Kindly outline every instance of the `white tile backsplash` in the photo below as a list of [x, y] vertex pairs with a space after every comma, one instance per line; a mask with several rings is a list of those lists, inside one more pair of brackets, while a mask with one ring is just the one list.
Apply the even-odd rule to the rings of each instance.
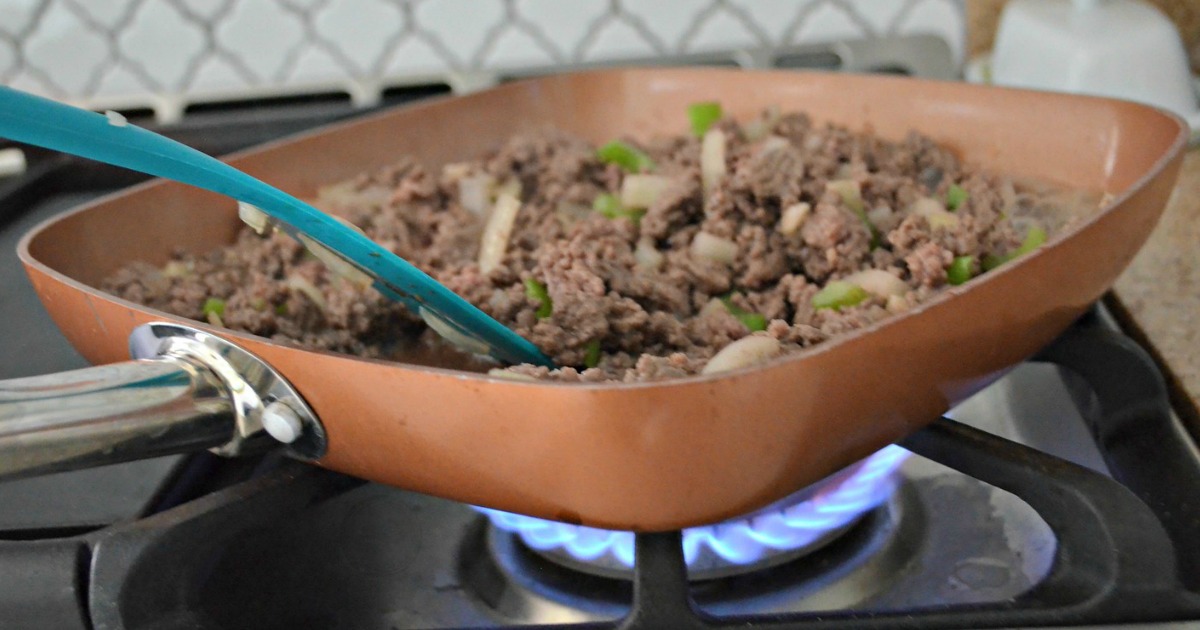
[[740, 48], [759, 48], [898, 34], [936, 33], [948, 41], [960, 61], [966, 34], [961, 0], [426, 0], [0, 0], [0, 83], [92, 106], [152, 107], [164, 118], [177, 114], [187, 102], [251, 95], [282, 94], [316, 90], [343, 90], [360, 102], [371, 102], [381, 88], [421, 81], [445, 81], [455, 85], [478, 84], [461, 78], [523, 67]]
[[121, 0], [68, 0], [62, 3], [70, 6], [88, 21], [94, 23], [102, 28], [112, 30], [120, 28], [122, 24], [127, 23], [138, 10], [137, 4]]
[[[799, 3], [792, 0], [736, 0], [730, 3], [748, 16], [759, 26], [771, 43], [776, 44], [785, 44], [789, 43], [787, 36], [789, 26], [805, 11], [805, 7], [813, 3]], [[893, 4], [897, 5], [902, 4], [889, 0]]]
[[598, 24], [596, 29], [586, 41], [581, 42], [582, 48], [578, 49], [577, 58], [584, 61], [598, 61], [602, 60], [652, 56], [661, 52], [655, 45], [655, 40], [647, 36], [632, 23], [637, 18], [608, 16]]
[[419, 33], [404, 39], [390, 51], [381, 72], [382, 76], [421, 76], [438, 75], [448, 72], [452, 69], [448, 55], [440, 54], [437, 49], [438, 42], [427, 34]]
[[286, 62], [305, 46], [304, 12], [288, 10], [286, 4], [260, 0], [234, 2], [234, 9], [214, 26], [216, 45], [231, 55], [233, 60], [249, 72], [255, 84], [274, 83], [284, 83], [287, 75]]
[[661, 2], [657, 0], [627, 0], [621, 4], [622, 10], [640, 23], [649, 32], [653, 34], [653, 41], [658, 42], [665, 51], [680, 50], [687, 45], [685, 35], [699, 19], [716, 8], [717, 4], [708, 0], [677, 0], [673, 2]]
[[483, 66], [503, 69], [547, 65], [555, 63], [558, 52], [553, 44], [535, 35], [535, 31], [512, 23], [507, 23], [496, 32], [496, 36], [488, 41], [481, 61]]
[[223, 55], [209, 55], [204, 58], [196, 69], [194, 78], [189, 88], [199, 94], [223, 92], [233, 92], [250, 87], [252, 83], [242, 71], [232, 63], [228, 57]]
[[337, 54], [328, 47], [320, 46], [305, 46], [299, 53], [286, 78], [291, 82], [299, 84], [315, 84], [333, 82], [343, 75], [345, 71], [342, 63]]
[[793, 29], [787, 40], [798, 42], [812, 42], [833, 41], [858, 37], [873, 30], [873, 26], [863, 20], [856, 11], [849, 9], [838, 3], [825, 3], [815, 5], [790, 27]]
[[688, 52], [704, 52], [725, 49], [731, 46], [741, 48], [751, 48], [769, 45], [770, 41], [765, 31], [745, 14], [737, 9], [723, 7], [711, 12], [702, 19], [696, 21], [692, 28], [685, 33], [679, 47]]
[[574, 0], [567, 2], [560, 0], [518, 0], [515, 4], [516, 13], [542, 33], [558, 52], [569, 57], [574, 55], [578, 46], [597, 21], [610, 13], [610, 6], [608, 0]]
[[417, 3], [414, 12], [419, 28], [440, 40], [451, 54], [449, 62], [452, 67], [462, 67], [471, 63], [490, 32], [502, 25], [505, 20], [504, 3], [500, 0], [436, 0]]
[[85, 94], [94, 90], [95, 78], [109, 63], [111, 56], [111, 48], [103, 33], [90, 28], [74, 7], [67, 3], [52, 3], [46, 10], [38, 15], [39, 19], [29, 35], [21, 40], [22, 62], [31, 67], [27, 77], [42, 87], [43, 91], [66, 95]]
[[27, 0], [0, 0], [0, 28], [0, 34], [20, 38], [24, 36], [35, 23], [39, 12], [45, 10], [47, 3]]
[[12, 44], [6, 41], [0, 41], [0, 67], [11, 67], [16, 65], [16, 49], [15, 44]]
[[365, 75], [376, 73], [376, 65], [381, 59], [385, 51], [394, 44], [405, 28], [405, 19], [401, 10], [396, 4], [380, 0], [333, 0], [314, 12], [313, 22], [314, 30], [323, 38], [328, 39], [341, 53], [345, 62], [354, 74]]
[[178, 0], [177, 5], [185, 9], [198, 18], [206, 20], [216, 20], [222, 15], [228, 12], [235, 0]]
[[134, 14], [132, 19], [119, 35], [119, 50], [126, 60], [125, 64], [137, 64], [164, 91], [182, 90], [187, 86], [192, 74], [192, 65], [199, 61], [208, 47], [205, 35], [201, 25], [184, 17], [176, 6], [166, 2], [151, 2]]

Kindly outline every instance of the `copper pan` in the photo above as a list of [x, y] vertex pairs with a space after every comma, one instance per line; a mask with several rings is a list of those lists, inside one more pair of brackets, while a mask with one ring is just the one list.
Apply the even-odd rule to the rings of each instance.
[[[608, 528], [661, 530], [712, 522], [754, 510], [821, 479], [920, 428], [1052, 340], [1110, 286], [1153, 229], [1174, 184], [1187, 134], [1180, 119], [1149, 107], [1119, 101], [890, 77], [697, 69], [607, 70], [535, 79], [374, 115], [236, 155], [233, 164], [298, 196], [311, 196], [317, 187], [413, 154], [432, 167], [480, 153], [518, 131], [550, 123], [598, 142], [623, 134], [643, 136], [684, 130], [686, 104], [719, 99], [727, 112], [744, 120], [771, 104], [895, 139], [916, 128], [995, 171], [1106, 191], [1113, 199], [1099, 215], [1035, 252], [935, 299], [911, 312], [755, 369], [663, 383], [587, 385], [515, 382], [470, 374], [297, 349], [246, 334], [206, 328], [258, 356], [288, 379], [324, 424], [328, 445], [318, 465], [420, 492], [524, 514]], [[240, 226], [231, 200], [182, 185], [158, 180], [95, 202], [36, 227], [18, 246], [30, 278], [55, 322], [83, 355], [98, 364], [127, 360], [127, 337], [138, 324], [170, 320], [206, 327], [108, 295], [95, 288], [102, 278], [133, 259], [163, 264], [174, 246], [200, 252], [231, 241]]]

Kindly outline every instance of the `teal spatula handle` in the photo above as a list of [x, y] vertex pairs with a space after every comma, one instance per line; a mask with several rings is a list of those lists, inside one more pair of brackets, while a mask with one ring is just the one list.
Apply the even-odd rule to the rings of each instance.
[[181, 182], [212, 191], [249, 203], [278, 220], [289, 233], [307, 235], [365, 272], [373, 279], [375, 288], [389, 297], [436, 314], [456, 331], [486, 346], [494, 357], [507, 362], [552, 365], [549, 359], [533, 345], [401, 258], [315, 208], [216, 159], [153, 132], [100, 115], [0, 85], [0, 136]]

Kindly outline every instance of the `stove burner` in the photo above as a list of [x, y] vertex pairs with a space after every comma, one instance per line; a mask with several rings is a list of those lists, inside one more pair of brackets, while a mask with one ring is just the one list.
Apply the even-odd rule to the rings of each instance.
[[[690, 580], [703, 580], [753, 571], [783, 563], [819, 548], [846, 531], [864, 514], [884, 502], [895, 491], [898, 481], [894, 473], [909, 453], [898, 446], [888, 446], [855, 465], [792, 497], [745, 518], [683, 530], [683, 548]], [[625, 531], [614, 531], [562, 523], [483, 508], [476, 508], [488, 516], [495, 527], [517, 535], [524, 544], [547, 558], [571, 568], [607, 577], [632, 577], [634, 533]]]
[[[896, 492], [825, 546], [796, 560], [742, 574], [690, 582], [689, 593], [698, 609], [716, 616], [755, 615], [842, 610], [860, 607], [898, 586], [924, 546], [916, 542], [931, 528], [918, 488], [901, 480]], [[526, 546], [517, 535], [492, 526], [483, 518], [462, 540], [459, 569], [461, 583], [486, 613], [499, 622], [537, 625], [599, 622], [621, 618], [629, 614], [634, 591], [632, 581], [578, 571]]]

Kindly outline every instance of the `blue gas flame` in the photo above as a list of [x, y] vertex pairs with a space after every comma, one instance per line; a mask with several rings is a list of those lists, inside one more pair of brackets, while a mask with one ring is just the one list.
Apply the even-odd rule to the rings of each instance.
[[[683, 548], [686, 562], [690, 565], [707, 549], [729, 563], [741, 565], [755, 562], [771, 551], [785, 551], [801, 548], [817, 540], [826, 532], [846, 525], [880, 504], [892, 494], [898, 482], [895, 472], [910, 453], [892, 444], [865, 459], [850, 476], [823, 487], [802, 502], [760, 512], [745, 519], [686, 529], [683, 533]], [[562, 523], [485, 508], [476, 507], [501, 529], [516, 534], [529, 547], [542, 551], [562, 549], [580, 561], [594, 561], [609, 553], [628, 569], [634, 565], [634, 536], [633, 532], [608, 530]]]

